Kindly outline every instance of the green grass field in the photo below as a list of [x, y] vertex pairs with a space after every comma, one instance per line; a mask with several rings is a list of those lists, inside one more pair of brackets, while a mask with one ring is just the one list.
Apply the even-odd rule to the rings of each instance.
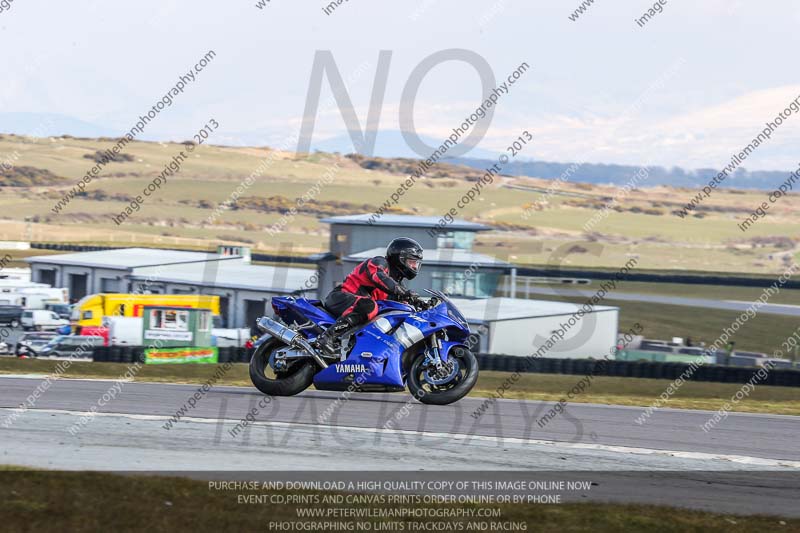
[[[691, 339], [696, 344], [702, 341], [711, 344], [734, 322], [742, 312], [643, 302], [618, 301], [607, 297], [601, 305], [619, 306], [620, 310], [619, 331], [628, 331], [638, 322], [643, 328], [642, 336], [649, 339], [670, 339], [674, 336]], [[800, 320], [796, 317], [762, 313], [758, 313], [735, 332], [731, 339], [736, 342], [736, 349], [766, 353], [771, 356], [780, 355], [774, 352], [783, 349], [782, 343], [800, 328]], [[540, 299], [584, 303], [586, 298], [567, 296], [535, 295]]]
[[[271, 531], [270, 522], [297, 522], [300, 503], [272, 504], [268, 500], [271, 495], [319, 497], [315, 508], [351, 508], [357, 506], [322, 502], [323, 493], [291, 491], [247, 490], [212, 490], [205, 481], [174, 477], [77, 472], [36, 471], [0, 467], [0, 517], [5, 531], [65, 532], [128, 531], [172, 532]], [[741, 516], [675, 509], [667, 506], [586, 503], [576, 504], [488, 504], [414, 504], [412, 508], [495, 508], [500, 510], [500, 517], [482, 521], [526, 525], [525, 531], [541, 531], [614, 533], [621, 532], [666, 533], [703, 532], [736, 533], [770, 531], [800, 531], [800, 520], [761, 516]], [[469, 517], [449, 518], [401, 519], [404, 531], [411, 531], [411, 521], [468, 532]], [[399, 519], [381, 518], [356, 519], [342, 518], [334, 521], [346, 523], [369, 522], [370, 530], [399, 531], [388, 522]], [[255, 504], [239, 503], [239, 495], [267, 495], [266, 503]], [[364, 503], [357, 508], [387, 508], [386, 504]], [[314, 532], [332, 531], [322, 526]], [[299, 519], [307, 523], [313, 520]]]
[[[578, 403], [596, 403], [647, 407], [673, 382], [668, 380], [596, 376], [591, 382], [591, 386], [582, 394], [575, 396], [571, 401]], [[741, 384], [726, 383], [686, 382], [665, 405], [676, 408], [718, 410], [741, 388]], [[518, 399], [559, 401], [584, 376], [525, 373], [504, 397]], [[734, 405], [734, 411], [800, 415], [800, 388], [759, 385], [746, 400]], [[212, 376], [218, 367], [211, 365], [146, 365], [136, 374], [135, 381], [151, 382], [203, 384]], [[94, 378], [117, 379], [127, 371], [126, 364], [73, 362], [63, 375], [69, 378]], [[12, 374], [29, 373], [46, 375], [54, 372], [58, 361], [30, 359], [0, 358], [0, 373]], [[481, 371], [478, 382], [469, 396], [488, 397], [510, 374], [501, 372]], [[246, 364], [236, 364], [218, 381], [220, 385], [252, 387]]]
[[[0, 239], [159, 245], [180, 246], [207, 246], [223, 242], [249, 244], [259, 250], [277, 251], [284, 243], [292, 243], [297, 253], [311, 253], [326, 249], [328, 228], [315, 213], [302, 213], [291, 220], [279, 238], [267, 238], [264, 230], [281, 218], [281, 212], [250, 209], [229, 210], [210, 225], [207, 220], [213, 208], [196, 206], [201, 201], [211, 207], [227, 200], [243, 180], [260, 166], [267, 167], [243, 195], [264, 198], [281, 195], [291, 201], [307, 193], [329, 169], [338, 169], [331, 184], [320, 188], [314, 199], [323, 202], [349, 202], [353, 212], [366, 212], [381, 205], [407, 176], [380, 168], [368, 169], [345, 157], [327, 154], [298, 155], [261, 148], [239, 148], [205, 145], [194, 151], [181, 170], [127, 222], [117, 227], [110, 218], [125, 208], [125, 201], [76, 198], [57, 216], [49, 209], [94, 164], [84, 156], [112, 145], [111, 141], [67, 138], [36, 139], [0, 134], [0, 154], [19, 152], [17, 165], [45, 169], [68, 179], [60, 185], [20, 188], [0, 187]], [[527, 207], [544, 197], [540, 192], [512, 189], [508, 185], [550, 187], [550, 182], [532, 177], [501, 177], [459, 213], [459, 217], [490, 224], [508, 224], [508, 228], [479, 235], [475, 250], [523, 264], [617, 268], [633, 255], [639, 257], [638, 269], [776, 274], [797, 258], [800, 206], [787, 200], [744, 235], [736, 226], [743, 210], [762, 201], [762, 191], [720, 191], [707, 204], [717, 210], [683, 220], [669, 213], [691, 190], [654, 187], [634, 191], [619, 202], [620, 212], [613, 211], [590, 229], [584, 225], [601, 210], [603, 198], [616, 196], [618, 188], [576, 183], [562, 183], [563, 190], [589, 195], [589, 199], [579, 201], [556, 193], [542, 210], [529, 211]], [[86, 191], [137, 195], [173, 155], [186, 148], [176, 143], [134, 142], [124, 149], [135, 161], [107, 165]], [[441, 177], [420, 180], [396, 206], [408, 213], [441, 217], [472, 185], [464, 168], [440, 165]], [[558, 260], [558, 250], [577, 243], [598, 253], [574, 253]], [[655, 208], [659, 215], [634, 211]]]
[[[626, 281], [620, 283], [615, 290], [621, 292], [697, 298], [751, 302], [760, 297], [764, 289], [756, 287], [747, 287], [693, 284], [640, 282]], [[769, 303], [776, 304], [795, 305], [800, 306], [800, 289], [784, 289], [769, 298]]]

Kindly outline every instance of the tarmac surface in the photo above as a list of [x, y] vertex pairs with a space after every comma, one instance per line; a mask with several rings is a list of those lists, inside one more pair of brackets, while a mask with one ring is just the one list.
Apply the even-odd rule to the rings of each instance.
[[424, 406], [406, 394], [354, 394], [348, 399], [335, 392], [310, 391], [294, 397], [269, 398], [247, 387], [214, 387], [190, 400], [201, 389], [196, 385], [56, 379], [30, 404], [26, 400], [44, 382], [45, 376], [0, 376], [0, 463], [52, 469], [157, 472], [177, 472], [202, 477], [296, 471], [331, 476], [370, 472], [483, 472], [482, 477], [506, 473], [597, 477], [606, 491], [596, 490], [588, 497], [605, 501], [631, 501], [716, 509], [722, 506], [736, 513], [761, 513], [800, 517], [800, 446], [800, 417], [732, 413], [707, 433], [701, 427], [714, 413], [660, 408], [643, 424], [636, 423], [642, 408], [574, 403], [552, 419], [541, 418], [555, 405], [548, 402], [498, 400], [481, 416], [474, 416], [483, 399], [468, 398], [450, 406]]

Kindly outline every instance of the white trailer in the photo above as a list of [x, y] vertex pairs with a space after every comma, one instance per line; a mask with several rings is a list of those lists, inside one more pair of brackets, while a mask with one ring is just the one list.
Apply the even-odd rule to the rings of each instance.
[[12, 293], [17, 292], [22, 289], [31, 288], [48, 289], [52, 286], [43, 283], [39, 283], [21, 279], [2, 278], [0, 281], [0, 293]]
[[44, 287], [29, 287], [19, 288], [13, 292], [0, 292], [0, 304], [13, 305], [19, 305], [26, 309], [35, 310], [45, 309], [47, 304], [68, 304], [68, 289], [52, 288], [46, 286]]
[[143, 321], [141, 317], [105, 316], [103, 319], [103, 326], [108, 329], [108, 342], [110, 346], [143, 346]]

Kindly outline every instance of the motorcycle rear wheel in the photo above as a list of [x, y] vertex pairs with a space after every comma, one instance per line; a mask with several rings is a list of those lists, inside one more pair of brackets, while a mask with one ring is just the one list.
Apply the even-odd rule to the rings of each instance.
[[427, 369], [424, 366], [425, 356], [421, 354], [412, 362], [408, 376], [408, 388], [415, 398], [424, 404], [437, 405], [445, 405], [456, 402], [468, 394], [478, 380], [478, 363], [474, 354], [469, 350], [463, 347], [454, 347], [449, 354], [449, 358], [454, 358], [459, 364], [459, 372], [449, 381], [441, 385], [434, 385], [426, 380], [424, 374]]
[[308, 388], [312, 383], [318, 368], [314, 360], [298, 360], [292, 363], [286, 371], [275, 372], [269, 364], [270, 358], [273, 351], [286, 345], [277, 339], [272, 339], [259, 346], [254, 353], [250, 361], [249, 370], [251, 381], [258, 390], [269, 396], [293, 396]]

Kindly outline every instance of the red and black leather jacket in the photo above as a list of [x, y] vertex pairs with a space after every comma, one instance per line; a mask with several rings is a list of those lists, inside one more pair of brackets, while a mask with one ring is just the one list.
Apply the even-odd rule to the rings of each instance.
[[389, 265], [385, 257], [377, 256], [362, 262], [347, 276], [341, 286], [341, 290], [361, 296], [365, 296], [375, 300], [385, 300], [392, 296], [396, 297], [404, 294], [407, 290], [400, 282], [392, 277]]

